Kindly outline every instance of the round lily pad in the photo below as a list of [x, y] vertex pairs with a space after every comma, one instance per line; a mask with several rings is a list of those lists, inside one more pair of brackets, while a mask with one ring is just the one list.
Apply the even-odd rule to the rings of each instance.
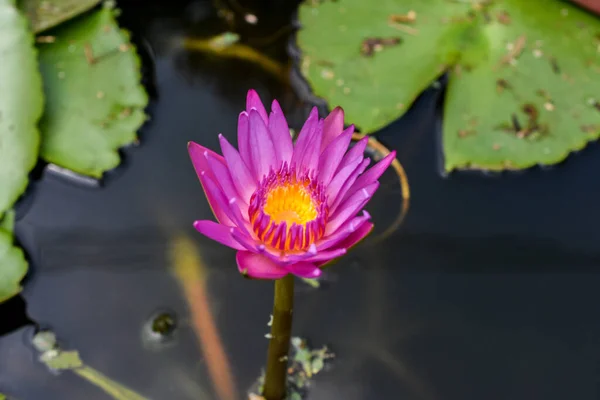
[[115, 168], [120, 162], [118, 149], [137, 140], [136, 132], [146, 119], [144, 109], [148, 102], [148, 96], [141, 83], [140, 61], [127, 33], [120, 29], [115, 19], [115, 10], [106, 6], [98, 10], [71, 20], [45, 33], [55, 38], [52, 42], [40, 44], [40, 64], [47, 101], [43, 117], [40, 123], [42, 135], [41, 155], [45, 160], [83, 175], [99, 178], [105, 171]]
[[402, 115], [421, 92], [442, 73], [447, 72], [449, 79], [444, 108], [443, 143], [446, 170], [471, 168], [489, 170], [520, 169], [539, 164], [555, 164], [600, 136], [600, 19], [566, 3], [556, 0], [520, 1], [389, 0], [374, 6], [361, 0], [306, 1], [300, 9], [299, 17], [302, 27], [298, 34], [298, 44], [302, 52], [301, 69], [316, 95], [344, 108], [348, 119], [366, 133], [371, 133], [385, 126]]
[[17, 10], [12, 0], [0, 0], [0, 157], [0, 218], [24, 191], [27, 185], [29, 173], [36, 163], [39, 146], [39, 133], [37, 125], [43, 106], [43, 96], [41, 79], [38, 69], [33, 35], [28, 29], [28, 22]]

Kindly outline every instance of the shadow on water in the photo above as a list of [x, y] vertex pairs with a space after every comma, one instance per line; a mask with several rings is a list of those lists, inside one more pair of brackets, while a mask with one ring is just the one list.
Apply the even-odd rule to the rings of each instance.
[[[314, 345], [329, 343], [337, 355], [334, 368], [318, 376], [310, 399], [457, 399], [569, 399], [598, 399], [597, 375], [600, 350], [599, 290], [600, 243], [600, 183], [590, 172], [600, 170], [597, 143], [555, 168], [491, 177], [461, 172], [445, 178], [439, 175], [438, 149], [440, 89], [429, 89], [403, 118], [378, 133], [378, 139], [397, 151], [411, 181], [411, 209], [400, 230], [380, 243], [369, 239], [326, 272], [326, 290], [301, 289], [297, 295], [295, 333], [309, 338]], [[199, 345], [185, 298], [170, 269], [169, 249], [175, 236], [183, 234], [193, 239], [207, 269], [208, 296], [241, 400], [263, 365], [267, 344], [267, 323], [271, 305], [271, 283], [243, 280], [237, 273], [233, 252], [194, 233], [191, 221], [212, 218], [185, 149], [190, 139], [217, 150], [217, 132], [234, 140], [237, 120], [248, 89], [254, 86], [266, 102], [277, 97], [297, 129], [309, 108], [288, 85], [251, 63], [181, 50], [181, 36], [206, 37], [228, 30], [228, 23], [216, 18], [211, 3], [199, 1], [144, 2], [131, 0], [119, 2], [124, 9], [122, 20], [139, 41], [148, 41], [157, 96], [152, 107], [152, 121], [143, 128], [141, 146], [123, 151], [128, 163], [99, 189], [80, 186], [46, 171], [38, 182], [17, 223], [17, 235], [31, 259], [32, 273], [21, 297], [1, 307], [11, 319], [3, 319], [0, 343], [0, 391], [22, 400], [106, 399], [108, 395], [72, 373], [51, 374], [37, 359], [28, 343], [33, 330], [28, 317], [55, 331], [64, 349], [77, 349], [85, 363], [150, 399], [216, 398], [209, 377], [209, 363]], [[238, 24], [243, 40], [262, 39], [287, 26], [294, 2], [274, 1], [255, 9], [258, 25]], [[369, 208], [381, 233], [396, 214], [401, 191], [393, 173], [384, 175], [381, 189]], [[148, 346], [143, 336], [150, 317], [167, 308], [178, 320], [175, 336], [160, 345]], [[285, 65], [286, 33], [269, 45], [256, 46]]]

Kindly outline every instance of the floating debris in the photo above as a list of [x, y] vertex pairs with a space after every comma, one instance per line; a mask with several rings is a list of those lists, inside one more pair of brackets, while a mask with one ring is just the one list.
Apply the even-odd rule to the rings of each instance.
[[391, 37], [387, 38], [377, 37], [367, 38], [362, 42], [361, 47], [361, 54], [367, 57], [371, 56], [376, 52], [382, 51], [386, 47], [394, 46], [399, 44], [402, 42], [402, 38], [398, 37]]
[[162, 310], [154, 313], [146, 322], [143, 326], [141, 335], [143, 344], [145, 348], [156, 351], [161, 350], [174, 344], [175, 344], [174, 338], [178, 325], [176, 315], [174, 312]]
[[[291, 338], [291, 347], [287, 374], [288, 394], [285, 400], [301, 400], [307, 398], [309, 389], [311, 384], [310, 379], [315, 375], [327, 368], [329, 361], [336, 356], [325, 346], [318, 349], [311, 349], [306, 340], [298, 337]], [[265, 378], [264, 371], [248, 393], [248, 400], [266, 400], [259, 394], [262, 393]]]
[[258, 20], [257, 16], [253, 14], [249, 13], [248, 13], [244, 15], [244, 20], [249, 24], [253, 25], [257, 24]]

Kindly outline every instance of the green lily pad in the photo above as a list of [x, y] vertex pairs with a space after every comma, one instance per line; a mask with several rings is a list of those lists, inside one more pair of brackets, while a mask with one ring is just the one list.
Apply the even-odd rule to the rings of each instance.
[[344, 108], [348, 119], [366, 133], [371, 133], [385, 126], [402, 115], [421, 92], [444, 71], [448, 72], [449, 81], [446, 93], [443, 128], [443, 143], [446, 170], [469, 168], [491, 170], [520, 169], [539, 164], [553, 164], [562, 160], [572, 151], [580, 149], [600, 136], [600, 20], [566, 3], [556, 0], [525, 1], [391, 0], [374, 7], [361, 0], [310, 1], [301, 6], [299, 16], [302, 27], [298, 34], [298, 44], [302, 52], [301, 69], [316, 95]]
[[41, 155], [45, 160], [84, 175], [99, 178], [104, 172], [117, 166], [120, 161], [118, 149], [137, 140], [136, 132], [146, 119], [144, 109], [148, 102], [148, 97], [141, 83], [140, 62], [127, 33], [119, 28], [115, 20], [115, 10], [106, 6], [99, 10], [67, 22], [47, 33], [55, 37], [54, 43], [40, 44], [40, 63], [47, 102], [45, 112], [40, 124], [42, 135]]
[[27, 271], [27, 262], [21, 249], [13, 245], [13, 239], [12, 234], [0, 228], [0, 304], [19, 293], [21, 289], [20, 282], [24, 277]]
[[37, 162], [39, 143], [39, 132], [37, 126], [43, 107], [43, 96], [41, 79], [38, 69], [33, 35], [28, 30], [27, 21], [17, 10], [12, 0], [0, 0], [0, 52], [1, 56], [0, 69], [0, 217], [11, 206], [24, 191], [27, 185], [29, 172]]
[[78, 15], [91, 9], [102, 1], [100, 0], [20, 0], [19, 7], [24, 11], [30, 22], [32, 31], [38, 33], [56, 26]]
[[15, 213], [13, 210], [9, 210], [2, 216], [0, 216], [0, 230], [2, 230], [8, 233], [12, 234], [14, 229], [15, 219]]

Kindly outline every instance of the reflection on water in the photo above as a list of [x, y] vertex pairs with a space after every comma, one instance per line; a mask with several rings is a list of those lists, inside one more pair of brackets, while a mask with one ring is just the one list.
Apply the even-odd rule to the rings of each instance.
[[[438, 122], [435, 118], [440, 91], [432, 88], [406, 117], [379, 133], [380, 140], [397, 150], [411, 180], [411, 209], [399, 232], [382, 242], [366, 241], [328, 271], [326, 289], [297, 292], [294, 334], [309, 337], [314, 345], [328, 344], [337, 355], [334, 368], [317, 376], [310, 399], [384, 399], [531, 400], [598, 399], [597, 361], [600, 354], [599, 275], [592, 274], [599, 265], [600, 183], [589, 174], [600, 169], [599, 146], [591, 146], [556, 169], [490, 178], [468, 173], [441, 178], [436, 170]], [[227, 24], [213, 18], [209, 2], [152, 2], [143, 8], [127, 8], [141, 2], [130, 0], [125, 6], [124, 20], [139, 38], [146, 38], [154, 50], [157, 99], [152, 107], [152, 121], [143, 130], [141, 147], [126, 150], [126, 166], [108, 179], [104, 188], [91, 188], [73, 184], [48, 172], [36, 185], [35, 199], [21, 214], [16, 233], [32, 260], [32, 275], [23, 294], [31, 318], [54, 331], [65, 348], [78, 350], [86, 364], [146, 397], [154, 399], [216, 399], [206, 353], [198, 339], [190, 307], [171, 267], [168, 244], [179, 234], [190, 236], [206, 267], [206, 299], [240, 399], [259, 374], [266, 353], [272, 284], [241, 279], [237, 271], [233, 252], [194, 233], [191, 221], [212, 218], [186, 153], [186, 142], [192, 139], [216, 150], [219, 131], [232, 140], [248, 88], [255, 87], [266, 102], [277, 96], [296, 129], [308, 108], [287, 85], [250, 63], [185, 52], [175, 44], [184, 33], [203, 38], [227, 29]], [[106, 393], [68, 371], [55, 376], [39, 363], [29, 343], [33, 330], [13, 324], [4, 330], [13, 332], [0, 338], [0, 390], [21, 400], [107, 399]], [[380, 233], [396, 214], [401, 193], [395, 175], [387, 174], [370, 208]], [[151, 318], [164, 310], [176, 316], [176, 330], [165, 346], [148, 346], [141, 334]], [[259, 25], [243, 27], [261, 39], [282, 27], [260, 23], [270, 17], [258, 9]], [[286, 37], [264, 48], [272, 58], [282, 61]], [[283, 11], [292, 2], [266, 1]]]

